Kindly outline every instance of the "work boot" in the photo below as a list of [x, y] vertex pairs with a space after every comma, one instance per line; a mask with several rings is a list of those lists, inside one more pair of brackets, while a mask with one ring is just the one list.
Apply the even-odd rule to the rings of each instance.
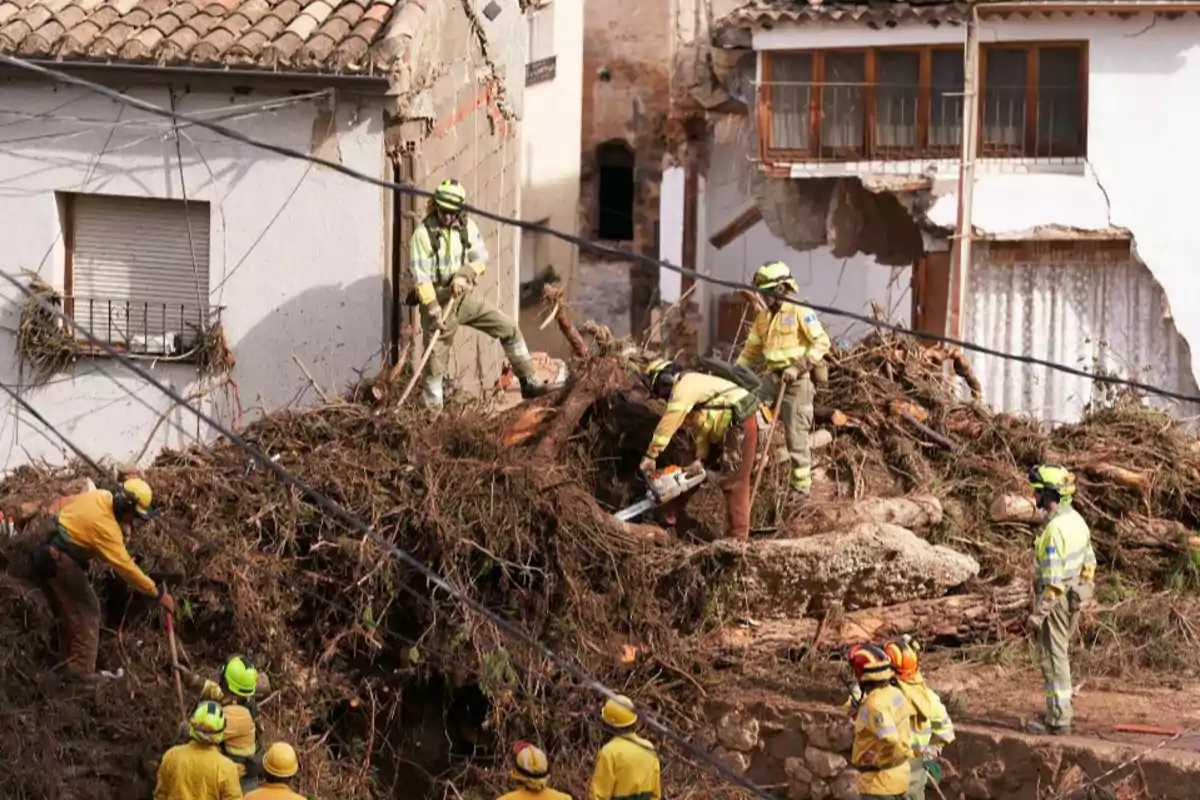
[[1063, 736], [1071, 734], [1071, 725], [1047, 725], [1043, 718], [1029, 723], [1026, 727], [1026, 732], [1031, 734], [1038, 735]]

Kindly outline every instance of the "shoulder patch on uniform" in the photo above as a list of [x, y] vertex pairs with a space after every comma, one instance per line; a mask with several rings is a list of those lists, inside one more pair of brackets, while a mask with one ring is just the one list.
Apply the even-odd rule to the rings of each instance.
[[810, 313], [803, 318], [803, 322], [807, 325], [811, 325], [817, 321], [816, 314]]
[[793, 313], [789, 315], [785, 315], [781, 317], [781, 324], [786, 325], [792, 325], [796, 324], [796, 317]]

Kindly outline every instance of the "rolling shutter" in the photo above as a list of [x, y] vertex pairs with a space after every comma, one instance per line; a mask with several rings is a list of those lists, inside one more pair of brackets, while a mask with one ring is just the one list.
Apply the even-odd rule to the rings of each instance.
[[186, 343], [193, 341], [208, 312], [210, 212], [209, 203], [179, 201], [78, 194], [74, 198], [74, 260], [73, 289], [75, 318], [101, 336], [145, 352], [165, 352], [151, 342], [178, 333]]

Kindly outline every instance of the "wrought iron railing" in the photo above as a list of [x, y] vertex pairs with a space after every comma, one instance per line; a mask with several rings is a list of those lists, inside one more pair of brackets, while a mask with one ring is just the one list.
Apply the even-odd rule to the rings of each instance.
[[[187, 359], [195, 352], [207, 327], [210, 309], [186, 302], [155, 302], [129, 299], [71, 296], [64, 299], [65, 312], [81, 327], [85, 326], [94, 336], [131, 355]], [[91, 342], [83, 332], [76, 330], [76, 336], [85, 350]]]
[[[956, 158], [961, 153], [965, 102], [962, 86], [877, 83], [776, 83], [763, 84], [760, 91], [762, 157], [769, 161], [808, 161], [889, 160], [921, 158]], [[981, 99], [980, 154], [986, 157], [1029, 158], [1064, 158], [1084, 155], [1083, 92], [1076, 86], [1063, 87], [989, 87]]]

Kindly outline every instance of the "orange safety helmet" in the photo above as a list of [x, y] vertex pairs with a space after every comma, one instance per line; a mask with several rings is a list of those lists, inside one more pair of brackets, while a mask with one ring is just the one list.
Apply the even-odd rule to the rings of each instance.
[[847, 654], [854, 668], [855, 676], [859, 683], [868, 682], [877, 683], [891, 680], [896, 675], [891, 661], [883, 649], [873, 644], [854, 645]]
[[904, 635], [885, 644], [884, 649], [898, 677], [903, 680], [912, 679], [918, 672], [918, 655], [921, 650], [919, 642], [909, 634]]

